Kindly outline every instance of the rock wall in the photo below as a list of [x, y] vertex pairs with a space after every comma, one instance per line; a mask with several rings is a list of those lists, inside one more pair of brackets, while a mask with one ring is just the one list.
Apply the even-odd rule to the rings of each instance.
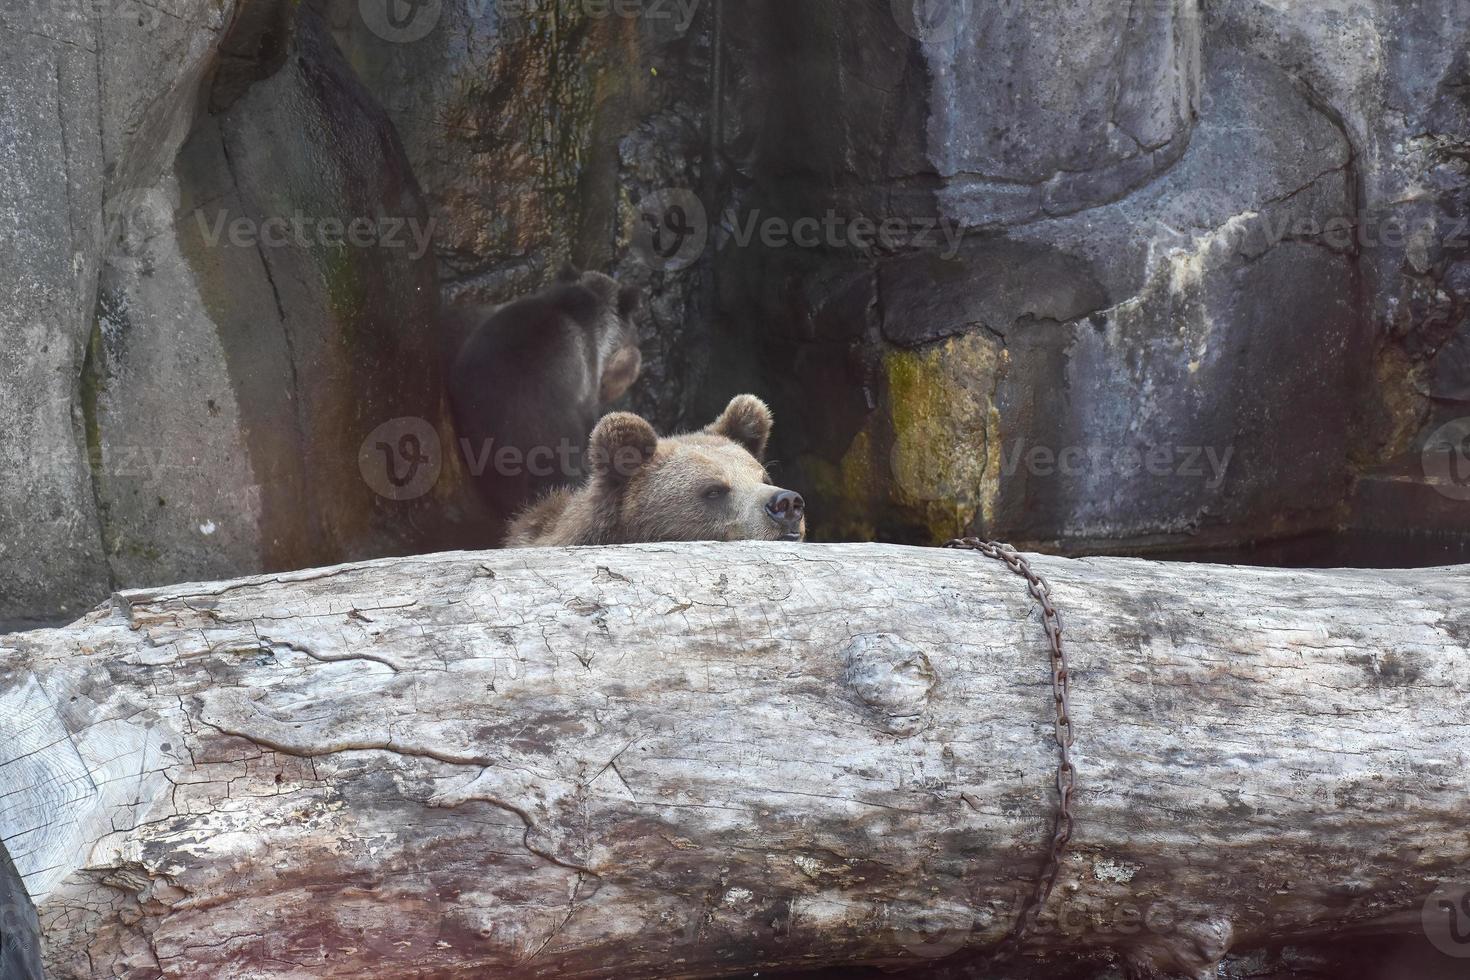
[[[341, 58], [314, 9], [254, 0], [244, 6], [92, 11], [68, 21], [49, 8], [31, 13], [59, 18], [52, 34], [16, 45], [3, 70], [35, 73], [8, 85], [5, 125], [21, 182], [11, 188], [18, 263], [6, 268], [17, 302], [3, 314], [15, 339], [3, 357], [0, 499], [0, 620], [73, 616], [117, 586], [289, 568], [486, 541], [454, 456], [426, 450], [420, 467], [407, 449], [452, 444], [439, 361], [437, 287], [427, 211], [392, 124]], [[17, 37], [32, 37], [36, 21], [18, 18], [3, 25]], [[405, 487], [384, 478], [390, 461]]]
[[378, 426], [403, 418], [426, 419], [425, 437], [450, 445], [435, 338], [437, 299], [427, 213], [391, 125], [345, 66], [315, 13], [305, 8], [284, 40], [280, 67], [198, 121], [162, 183], [145, 193], [135, 214], [159, 219], [157, 229], [141, 220], [104, 266], [92, 355], [83, 376], [89, 431], [96, 431], [94, 482], [104, 519], [104, 541], [115, 577], [127, 581], [197, 578], [247, 568], [285, 569], [421, 549], [435, 534], [452, 480], [437, 482], [439, 494], [394, 501], [380, 494], [361, 471], [359, 449]]
[[[744, 152], [726, 189], [732, 212], [717, 260], [729, 349], [717, 357], [729, 385], [771, 389], [783, 423], [776, 452], [810, 496], [819, 537], [933, 541], [971, 532], [1073, 551], [1199, 548], [1374, 522], [1364, 491], [1396, 464], [1425, 495], [1420, 451], [1431, 423], [1464, 413], [1456, 351], [1467, 326], [1455, 285], [1466, 253], [1451, 231], [1466, 208], [1463, 81], [1467, 4], [1303, 3], [1173, 1], [1112, 5], [874, 2], [769, 8], [734, 41], [749, 81], [731, 96]], [[788, 237], [749, 234], [773, 221]], [[802, 219], [825, 227], [797, 241]], [[1461, 511], [1444, 521], [1465, 530], [1470, 516]], [[1378, 501], [1377, 516], [1406, 508]]]
[[97, 300], [99, 275], [107, 245], [125, 220], [131, 192], [152, 182], [186, 132], [194, 100], [234, 8], [230, 3], [182, 0], [165, 8], [126, 4], [8, 3], [0, 13], [5, 55], [0, 62], [0, 151], [7, 177], [0, 189], [0, 247], [8, 259], [0, 268], [0, 289], [8, 297], [0, 321], [0, 507], [0, 618], [78, 614], [105, 593], [109, 580], [82, 412], [82, 367]]
[[[1466, 508], [1432, 473], [1470, 473], [1470, 411], [1470, 122], [1467, 0], [1213, 0], [1081, 5], [1053, 0], [833, 0], [596, 4], [548, 0], [342, 0], [10, 5], [0, 13], [0, 149], [12, 178], [0, 192], [9, 294], [0, 372], [0, 621], [73, 616], [112, 588], [492, 542], [498, 521], [469, 495], [440, 383], [464, 313], [542, 285], [564, 260], [611, 271], [648, 292], [644, 377], [628, 402], [666, 428], [698, 423], [737, 390], [758, 390], [776, 403], [779, 479], [808, 493], [816, 537], [929, 541], [968, 531], [1073, 551], [1211, 547], [1341, 527], [1467, 529]], [[357, 218], [373, 233], [345, 241]]]
[[667, 428], [688, 417], [690, 392], [702, 371], [708, 322], [703, 268], [668, 269], [641, 261], [630, 249], [642, 198], [668, 187], [701, 188], [707, 179], [709, 148], [708, 116], [714, 5], [705, 1], [633, 0], [615, 5], [554, 0], [486, 0], [425, 5], [404, 32], [369, 23], [356, 0], [327, 0], [326, 14], [341, 49], [394, 122], [425, 193], [432, 219], [443, 301], [450, 311], [503, 303], [547, 284], [564, 262], [610, 272], [646, 291], [643, 379], [629, 403]]
[[1470, 448], [1470, 318], [1470, 64], [1466, 41], [1470, 26], [1470, 3], [1447, 1], [1404, 5], [1356, 3], [1295, 4], [1281, 10], [1262, 4], [1224, 4], [1221, 15], [1272, 58], [1287, 66], [1338, 112], [1358, 154], [1362, 185], [1359, 262], [1371, 310], [1375, 350], [1371, 383], [1364, 388], [1362, 433], [1353, 448], [1353, 464], [1362, 473], [1351, 498], [1352, 520], [1362, 526], [1392, 530], [1463, 532], [1467, 525]]

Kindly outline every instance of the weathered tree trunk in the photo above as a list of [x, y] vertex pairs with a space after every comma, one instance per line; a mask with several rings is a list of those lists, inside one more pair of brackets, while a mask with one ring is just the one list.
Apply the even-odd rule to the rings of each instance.
[[[893, 547], [745, 544], [506, 552], [394, 560], [219, 584], [127, 593], [69, 628], [0, 637], [0, 831], [39, 909], [53, 976], [690, 976], [857, 962], [917, 963], [959, 950], [985, 951], [1005, 935], [1038, 869], [1054, 806], [1055, 746], [1047, 654], [1034, 603], [1005, 567], [974, 554]], [[1076, 837], [1039, 926], [1023, 945], [1031, 957], [1118, 953], [1167, 972], [1199, 971], [1226, 950], [1340, 932], [1415, 929], [1434, 889], [1465, 880], [1470, 854], [1470, 571], [1314, 572], [1036, 557], [1063, 617], [1072, 659], [1079, 784]]]

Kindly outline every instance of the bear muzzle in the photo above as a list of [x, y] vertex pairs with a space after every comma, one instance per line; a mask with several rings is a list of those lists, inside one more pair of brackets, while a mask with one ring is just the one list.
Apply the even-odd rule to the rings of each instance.
[[766, 513], [782, 530], [781, 541], [798, 541], [802, 539], [805, 511], [805, 503], [801, 495], [793, 491], [779, 490], [770, 499], [765, 506]]

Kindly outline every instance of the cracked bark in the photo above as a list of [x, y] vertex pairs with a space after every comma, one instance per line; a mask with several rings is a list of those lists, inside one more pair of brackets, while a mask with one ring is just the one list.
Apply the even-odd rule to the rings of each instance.
[[[976, 555], [870, 545], [743, 545], [656, 546], [435, 556], [120, 595], [70, 628], [0, 637], [0, 833], [40, 911], [50, 976], [632, 976], [719, 974], [864, 962], [901, 964], [985, 954], [1007, 931], [1038, 866], [1054, 798], [1048, 666], [1037, 613], [1018, 578]], [[1463, 877], [1470, 858], [1469, 571], [1293, 571], [1037, 557], [1063, 615], [1073, 662], [1079, 784], [1076, 843], [1015, 975], [1053, 971], [1060, 957], [1125, 957], [1139, 972], [1202, 973], [1222, 954], [1302, 938], [1418, 930], [1424, 898]]]

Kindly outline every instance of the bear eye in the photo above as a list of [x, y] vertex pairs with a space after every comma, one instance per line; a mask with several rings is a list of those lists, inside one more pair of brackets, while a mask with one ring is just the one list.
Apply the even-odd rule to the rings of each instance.
[[714, 485], [707, 488], [703, 491], [702, 496], [707, 500], [719, 500], [725, 498], [730, 492], [730, 487], [726, 485]]

